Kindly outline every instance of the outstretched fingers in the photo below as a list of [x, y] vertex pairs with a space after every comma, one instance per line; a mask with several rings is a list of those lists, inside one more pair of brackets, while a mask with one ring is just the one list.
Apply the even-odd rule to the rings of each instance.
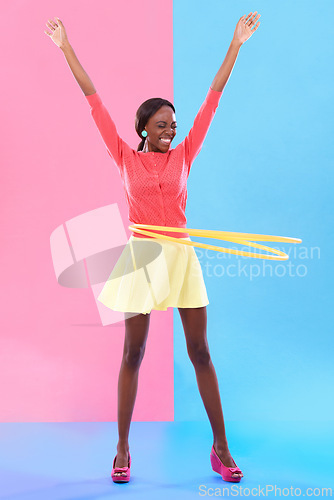
[[252, 33], [256, 31], [258, 28], [260, 24], [260, 22], [258, 22], [254, 27], [252, 30]]
[[[258, 20], [261, 15], [259, 13], [256, 17], [257, 11], [255, 11], [254, 14], [251, 12], [247, 17], [245, 20], [245, 24], [250, 27], [251, 27], [256, 24]], [[253, 14], [253, 17], [250, 16], [252, 16]]]
[[51, 33], [44, 31], [47, 35], [52, 36], [54, 31], [58, 26], [55, 22], [49, 19], [46, 23], [46, 25], [51, 32]]

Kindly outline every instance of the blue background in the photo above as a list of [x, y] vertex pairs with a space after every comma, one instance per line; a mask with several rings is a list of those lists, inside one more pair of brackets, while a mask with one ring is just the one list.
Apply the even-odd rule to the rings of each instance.
[[[320, 2], [210, 1], [204, 2], [183, 0], [174, 2], [174, 101], [178, 126], [178, 142], [186, 136], [226, 53], [239, 17], [256, 10], [261, 14], [260, 27], [242, 46], [201, 151], [192, 166], [188, 182], [187, 227], [277, 235], [301, 238], [301, 244], [267, 243], [290, 254], [289, 260], [283, 262], [240, 257], [197, 248], [209, 299], [207, 335], [212, 358], [218, 377], [225, 420], [307, 420], [324, 421], [333, 420], [333, 321], [332, 264], [330, 251], [333, 238], [333, 164], [331, 147], [333, 107], [332, 92], [333, 83], [332, 2]], [[188, 357], [182, 325], [177, 308], [174, 313], [175, 365], [175, 420], [208, 420], [198, 391], [194, 369]], [[195, 241], [234, 247], [216, 240], [191, 237]], [[244, 270], [237, 273], [239, 263]], [[228, 276], [228, 269], [237, 274]]]

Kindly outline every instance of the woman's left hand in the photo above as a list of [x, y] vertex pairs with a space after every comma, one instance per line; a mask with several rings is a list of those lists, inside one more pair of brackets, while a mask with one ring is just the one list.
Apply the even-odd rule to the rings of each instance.
[[254, 11], [254, 17], [252, 12], [246, 17], [245, 15], [240, 18], [236, 26], [234, 34], [233, 39], [242, 45], [245, 41], [249, 39], [252, 34], [259, 28], [260, 22], [256, 23], [261, 15], [259, 13], [256, 17], [257, 11]]

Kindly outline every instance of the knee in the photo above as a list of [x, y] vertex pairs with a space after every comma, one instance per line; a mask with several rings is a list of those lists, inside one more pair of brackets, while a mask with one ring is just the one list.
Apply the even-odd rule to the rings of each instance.
[[207, 345], [205, 344], [200, 344], [202, 345], [191, 346], [193, 347], [188, 348], [188, 352], [190, 359], [194, 366], [200, 367], [203, 366], [207, 366], [210, 364], [211, 360], [209, 349]]
[[127, 365], [130, 368], [134, 369], [138, 369], [139, 368], [143, 358], [145, 350], [145, 346], [140, 346], [142, 347], [131, 347], [126, 349], [123, 356], [123, 360]]

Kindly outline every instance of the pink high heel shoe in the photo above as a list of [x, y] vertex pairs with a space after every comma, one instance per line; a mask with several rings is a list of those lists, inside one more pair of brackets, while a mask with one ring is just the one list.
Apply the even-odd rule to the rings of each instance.
[[[233, 482], [240, 482], [240, 481], [243, 474], [239, 467], [225, 467], [221, 460], [217, 454], [213, 445], [210, 453], [210, 457], [211, 465], [213, 470], [218, 473], [222, 476], [223, 480]], [[240, 473], [242, 476], [231, 476], [235, 473]]]
[[[113, 466], [112, 470], [111, 475], [113, 482], [129, 482], [130, 478], [130, 473], [131, 459], [130, 452], [128, 452], [128, 466], [122, 467], [115, 467], [115, 465], [117, 454], [116, 455], [113, 462]], [[116, 473], [121, 473], [119, 474]]]

